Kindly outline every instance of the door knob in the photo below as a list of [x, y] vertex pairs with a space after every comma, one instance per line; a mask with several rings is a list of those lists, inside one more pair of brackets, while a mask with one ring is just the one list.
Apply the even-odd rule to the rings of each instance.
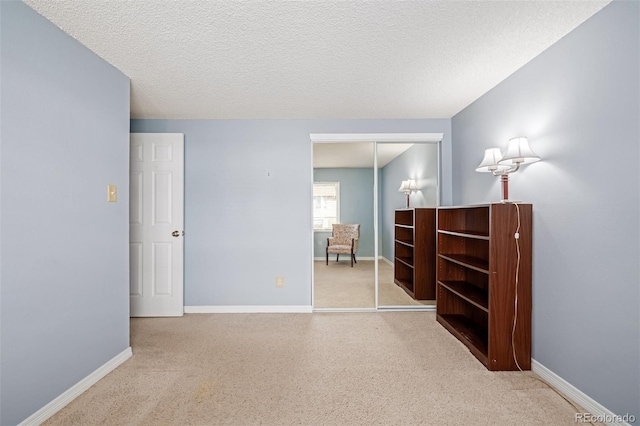
[[180, 232], [176, 230], [177, 231], [173, 231], [172, 234], [173, 237], [178, 237], [180, 236]]

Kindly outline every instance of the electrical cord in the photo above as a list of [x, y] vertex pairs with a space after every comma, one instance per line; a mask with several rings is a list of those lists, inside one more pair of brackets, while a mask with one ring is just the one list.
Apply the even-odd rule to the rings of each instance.
[[511, 339], [512, 349], [514, 360], [518, 369], [521, 371], [523, 371], [518, 361], [515, 348], [515, 332], [517, 323], [518, 309], [518, 294], [519, 272], [521, 256], [519, 244], [519, 232], [521, 224], [519, 204], [513, 203], [516, 208], [517, 214], [517, 227], [514, 235], [516, 246], [517, 254], [517, 258], [515, 274], [515, 294], [513, 326], [512, 328]]

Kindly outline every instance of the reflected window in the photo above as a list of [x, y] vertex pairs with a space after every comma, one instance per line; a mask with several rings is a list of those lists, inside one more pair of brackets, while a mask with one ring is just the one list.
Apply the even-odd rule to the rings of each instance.
[[333, 224], [339, 223], [339, 182], [314, 182], [313, 189], [313, 227], [314, 231], [327, 231], [331, 232]]

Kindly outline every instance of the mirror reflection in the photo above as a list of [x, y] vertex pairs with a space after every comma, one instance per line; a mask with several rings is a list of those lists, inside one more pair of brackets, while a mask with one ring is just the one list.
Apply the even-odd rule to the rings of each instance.
[[313, 143], [314, 170], [313, 207], [314, 239], [314, 308], [375, 308], [375, 274], [374, 259], [375, 255], [374, 232], [374, 145], [371, 141], [362, 143]]
[[[416, 307], [435, 304], [435, 209], [438, 204], [438, 147], [436, 143], [347, 143], [313, 143], [314, 173], [313, 221], [314, 225], [314, 308], [344, 308], [351, 309], [376, 307], [375, 283], [374, 204], [377, 196], [378, 238], [378, 306], [389, 308]], [[374, 195], [374, 174], [377, 170], [378, 192]]]
[[[379, 306], [383, 307], [431, 305], [435, 305], [435, 209], [438, 204], [438, 145], [433, 143], [396, 144], [386, 143], [378, 143], [377, 147], [379, 155], [380, 220], [379, 229], [380, 244], [379, 293]], [[388, 151], [392, 151], [390, 155], [384, 155]], [[401, 145], [404, 149], [398, 150]]]

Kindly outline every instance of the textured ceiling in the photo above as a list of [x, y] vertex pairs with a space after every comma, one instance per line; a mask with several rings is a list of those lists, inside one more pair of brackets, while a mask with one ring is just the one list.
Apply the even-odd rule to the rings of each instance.
[[[313, 143], [313, 168], [372, 168], [375, 166], [374, 157], [374, 146], [372, 142], [363, 142], [359, 143]], [[383, 167], [405, 151], [414, 145], [411, 143], [378, 143], [377, 162], [379, 168]]]
[[133, 118], [447, 118], [454, 115], [606, 5], [609, 1], [284, 1], [55, 0], [25, 0], [32, 7], [131, 78], [131, 114]]

